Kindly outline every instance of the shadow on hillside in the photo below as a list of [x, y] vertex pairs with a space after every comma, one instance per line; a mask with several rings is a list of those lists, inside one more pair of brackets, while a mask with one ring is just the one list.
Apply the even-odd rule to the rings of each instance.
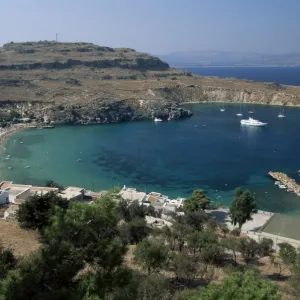
[[218, 210], [214, 211], [210, 212], [210, 213], [212, 217], [213, 218], [217, 221], [219, 222], [223, 222], [224, 223], [228, 217], [228, 213], [221, 211], [216, 211]]
[[278, 273], [275, 273], [267, 275], [267, 278], [273, 281], [275, 281], [284, 282], [288, 280], [290, 276], [284, 275], [282, 273], [278, 279]]

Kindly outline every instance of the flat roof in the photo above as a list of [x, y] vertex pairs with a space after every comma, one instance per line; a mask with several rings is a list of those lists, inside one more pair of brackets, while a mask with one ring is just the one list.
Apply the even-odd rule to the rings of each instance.
[[8, 191], [10, 196], [16, 196], [25, 191], [29, 190], [29, 187], [13, 186], [8, 186], [10, 187], [6, 188]]
[[300, 240], [300, 218], [292, 216], [285, 215], [277, 213], [275, 213], [264, 225], [261, 229], [261, 232], [263, 232], [288, 238], [298, 240]]
[[82, 195], [82, 191], [84, 190], [83, 188], [75, 187], [67, 187], [65, 190], [61, 191], [62, 192], [58, 194], [63, 198], [65, 198], [69, 200], [78, 196]]
[[7, 188], [8, 187], [12, 184], [12, 181], [2, 181], [0, 185], [0, 188], [3, 189]]
[[85, 189], [80, 187], [69, 186], [69, 188], [68, 186], [65, 190], [64, 188], [64, 193], [65, 191], [67, 192], [71, 192], [80, 193]]
[[30, 190], [34, 192], [46, 192], [57, 191], [58, 189], [59, 188], [47, 187], [39, 187], [34, 186], [30, 187]]
[[135, 200], [142, 201], [146, 195], [147, 194], [143, 192], [139, 192], [135, 190], [128, 189], [120, 192], [121, 197], [126, 200], [130, 200], [134, 201]]

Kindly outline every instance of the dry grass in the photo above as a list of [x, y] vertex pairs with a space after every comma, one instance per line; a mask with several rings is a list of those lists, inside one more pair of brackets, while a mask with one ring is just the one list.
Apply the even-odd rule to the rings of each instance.
[[4, 220], [0, 220], [0, 225], [1, 229], [0, 234], [0, 241], [5, 248], [9, 248], [13, 250], [14, 254], [19, 257], [28, 255], [37, 249], [39, 245], [38, 239], [38, 235], [36, 231], [28, 230], [21, 229], [17, 224], [10, 223]]

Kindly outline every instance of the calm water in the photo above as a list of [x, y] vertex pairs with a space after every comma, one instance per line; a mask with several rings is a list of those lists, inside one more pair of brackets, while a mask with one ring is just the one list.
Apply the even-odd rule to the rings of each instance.
[[[53, 179], [64, 185], [76, 185], [91, 189], [108, 189], [118, 184], [137, 187], [142, 190], [162, 192], [170, 196], [188, 196], [193, 189], [204, 188], [213, 199], [228, 204], [231, 199], [234, 188], [240, 186], [248, 188], [255, 192], [260, 209], [296, 214], [300, 213], [300, 198], [279, 189], [267, 176], [269, 170], [285, 172], [297, 179], [300, 179], [297, 171], [300, 167], [300, 108], [285, 108], [286, 119], [279, 119], [277, 115], [279, 111], [279, 107], [255, 106], [242, 106], [243, 112], [246, 117], [248, 109], [255, 110], [255, 117], [262, 121], [269, 122], [266, 128], [253, 128], [241, 127], [238, 118], [235, 114], [239, 111], [239, 106], [225, 105], [226, 111], [221, 114], [219, 104], [188, 105], [194, 112], [194, 116], [186, 120], [160, 123], [146, 122], [91, 126], [64, 126], [49, 130], [32, 129], [13, 135], [8, 141], [1, 161], [2, 179], [10, 179], [18, 183], [44, 184], [47, 179]], [[11, 160], [4, 160], [4, 156], [11, 154]], [[13, 167], [10, 171], [7, 166]], [[19, 138], [24, 142], [22, 145]], [[82, 159], [81, 163], [76, 161]]]
[[245, 79], [258, 81], [269, 82], [275, 82], [283, 84], [292, 85], [300, 85], [300, 67], [191, 67], [187, 68], [183, 68], [197, 74], [204, 76], [232, 77], [240, 79]]

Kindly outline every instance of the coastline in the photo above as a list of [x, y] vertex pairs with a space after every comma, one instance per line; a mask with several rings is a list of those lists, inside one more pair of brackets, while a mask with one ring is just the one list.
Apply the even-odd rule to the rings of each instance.
[[300, 107], [300, 103], [299, 105], [280, 104], [270, 103], [260, 103], [256, 102], [256, 103], [251, 102], [237, 101], [234, 102], [230, 101], [217, 101], [211, 100], [207, 101], [207, 100], [205, 101], [194, 101], [180, 102], [180, 105], [191, 104], [230, 104], [234, 105], [238, 104], [242, 104], [259, 105], [274, 106], [283, 107], [287, 107], [298, 108]]
[[14, 124], [9, 127], [5, 128], [1, 128], [0, 131], [0, 145], [1, 153], [4, 149], [4, 147], [7, 140], [13, 133], [17, 132], [29, 127], [29, 125], [28, 124], [24, 124], [20, 123], [22, 124]]

